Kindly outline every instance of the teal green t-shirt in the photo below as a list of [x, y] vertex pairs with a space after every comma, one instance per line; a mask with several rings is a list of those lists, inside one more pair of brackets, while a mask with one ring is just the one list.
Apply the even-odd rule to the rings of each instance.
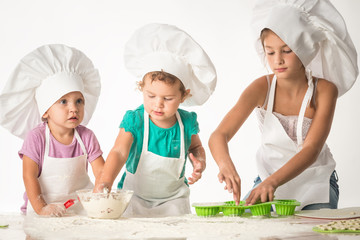
[[[148, 151], [164, 157], [171, 157], [176, 158], [180, 156], [180, 127], [178, 122], [169, 128], [161, 128], [157, 126], [150, 120], [149, 123], [149, 140]], [[144, 131], [144, 108], [142, 104], [141, 106], [134, 110], [130, 110], [126, 112], [120, 125], [120, 128], [124, 128], [125, 131], [131, 133], [134, 139], [126, 163], [126, 170], [134, 174], [137, 168], [142, 150]], [[188, 150], [191, 144], [191, 137], [199, 132], [199, 128], [197, 120], [197, 116], [195, 112], [190, 112], [180, 109], [178, 109], [179, 114], [183, 123], [184, 127], [186, 159]], [[125, 172], [118, 184], [118, 188], [122, 188], [126, 174]], [[180, 177], [183, 177], [185, 172], [185, 163], [183, 169]], [[185, 181], [187, 183], [186, 178]]]

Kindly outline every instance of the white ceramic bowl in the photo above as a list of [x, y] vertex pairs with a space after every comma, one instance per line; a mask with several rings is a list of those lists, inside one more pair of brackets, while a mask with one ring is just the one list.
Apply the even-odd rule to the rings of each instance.
[[107, 193], [93, 193], [91, 188], [83, 190], [75, 191], [82, 205], [86, 211], [88, 216], [92, 218], [111, 219], [117, 219], [123, 214], [127, 207], [130, 201], [134, 191], [128, 190], [117, 189]]

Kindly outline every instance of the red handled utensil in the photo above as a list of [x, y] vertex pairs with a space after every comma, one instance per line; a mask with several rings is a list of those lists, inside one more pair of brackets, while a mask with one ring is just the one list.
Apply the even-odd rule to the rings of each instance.
[[67, 209], [79, 201], [78, 199], [70, 199], [64, 203], [65, 208]]

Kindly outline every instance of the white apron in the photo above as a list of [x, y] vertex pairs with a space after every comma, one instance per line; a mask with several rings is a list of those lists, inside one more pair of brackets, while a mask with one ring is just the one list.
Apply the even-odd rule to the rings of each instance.
[[[306, 108], [312, 96], [314, 87], [312, 80], [311, 74], [308, 75], [309, 86], [303, 100], [298, 118], [297, 129], [297, 144], [290, 138], [278, 119], [273, 113], [273, 108], [276, 83], [276, 75], [274, 75], [270, 90], [266, 113], [264, 119], [262, 134], [262, 143], [260, 148], [257, 153], [257, 166], [259, 171], [259, 175], [262, 181], [263, 181], [280, 168], [297, 153], [301, 150], [304, 138], [302, 135], [302, 126]], [[329, 199], [330, 177], [335, 168], [335, 162], [327, 145], [325, 143], [316, 161], [299, 175], [288, 182], [277, 188], [274, 194], [277, 199], [297, 199], [302, 204], [296, 209], [298, 210], [307, 205], [315, 203], [328, 203]]]
[[[68, 200], [77, 198], [75, 191], [83, 189], [92, 189], [94, 186], [89, 177], [86, 170], [87, 158], [87, 151], [76, 129], [74, 129], [74, 135], [81, 147], [84, 154], [77, 157], [69, 158], [55, 158], [49, 156], [50, 131], [46, 123], [45, 140], [45, 148], [43, 165], [41, 174], [38, 179], [41, 187], [42, 196], [47, 203], [64, 203]], [[84, 214], [81, 204], [76, 204], [67, 210], [73, 211], [77, 214]], [[34, 213], [34, 211], [31, 205], [30, 201], [28, 201], [27, 214]]]
[[149, 131], [149, 114], [144, 110], [144, 134], [142, 151], [137, 168], [136, 172], [133, 174], [127, 171], [123, 187], [125, 189], [133, 190], [134, 194], [128, 207], [123, 216], [128, 217], [135, 216], [150, 217], [173, 216], [187, 214], [191, 213], [190, 209], [189, 196], [190, 192], [189, 187], [184, 183], [185, 177], [180, 177], [185, 161], [184, 127], [180, 116], [178, 112], [176, 114], [177, 120], [179, 124], [181, 133], [180, 138], [180, 158], [173, 158], [160, 156], [148, 151]]

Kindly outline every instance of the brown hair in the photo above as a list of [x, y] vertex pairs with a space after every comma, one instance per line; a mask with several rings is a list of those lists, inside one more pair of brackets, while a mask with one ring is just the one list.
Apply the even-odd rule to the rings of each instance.
[[172, 85], [176, 83], [178, 80], [180, 83], [180, 90], [183, 97], [187, 95], [188, 93], [184, 85], [180, 79], [173, 75], [162, 70], [163, 71], [158, 71], [148, 72], [148, 73], [144, 75], [143, 79], [137, 83], [138, 87], [139, 90], [142, 91], [145, 84], [145, 81], [144, 81], [146, 77], [150, 77], [151, 78], [151, 82], [156, 81], [161, 81], [167, 84]]
[[272, 30], [268, 28], [264, 28], [261, 32], [260, 34], [260, 38], [263, 48], [264, 46], [264, 41], [266, 37], [269, 32], [272, 32]]

